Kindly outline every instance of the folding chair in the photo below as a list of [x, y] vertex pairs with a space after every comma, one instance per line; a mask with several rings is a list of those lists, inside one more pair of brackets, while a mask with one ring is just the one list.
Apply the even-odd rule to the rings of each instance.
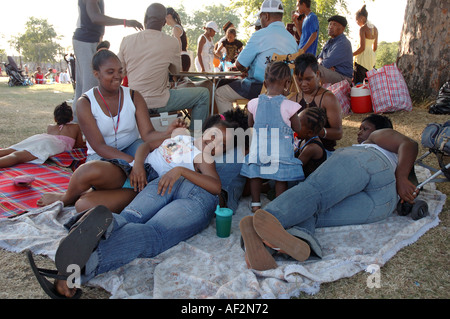
[[[300, 49], [295, 53], [294, 54], [280, 55], [275, 52], [272, 56], [271, 62], [279, 61], [283, 61], [287, 62], [292, 71], [295, 67], [294, 62], [297, 57], [304, 53], [304, 50]], [[298, 83], [294, 74], [292, 74], [292, 81], [289, 95], [286, 97], [289, 99], [294, 95], [299, 92], [300, 92], [300, 88]], [[265, 88], [264, 85], [261, 93], [265, 93]]]
[[[295, 66], [294, 64], [294, 60], [299, 56], [304, 53], [304, 50], [300, 49], [296, 52], [296, 53], [284, 55], [282, 55], [275, 53], [272, 55], [271, 62], [278, 61], [284, 61], [288, 62], [288, 64], [291, 70], [293, 70]], [[293, 73], [292, 75], [292, 81], [289, 95], [286, 97], [289, 99], [300, 91], [299, 85]], [[248, 102], [248, 99], [239, 99], [234, 102], [235, 103], [237, 107], [242, 105], [246, 106]], [[260, 93], [261, 94], [265, 93], [266, 89], [264, 84]]]
[[173, 112], [163, 112], [159, 114], [150, 114], [150, 119], [152, 124], [156, 131], [165, 131], [168, 127], [175, 119], [179, 117], [183, 117], [183, 113], [175, 111]]

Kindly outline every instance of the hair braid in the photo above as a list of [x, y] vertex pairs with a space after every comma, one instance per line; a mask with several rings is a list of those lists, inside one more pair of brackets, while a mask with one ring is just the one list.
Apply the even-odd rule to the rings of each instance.
[[326, 123], [327, 118], [326, 115], [326, 110], [318, 107], [310, 107], [305, 110], [306, 120], [307, 118], [307, 124], [308, 128], [312, 130], [315, 134], [317, 134], [322, 130]]

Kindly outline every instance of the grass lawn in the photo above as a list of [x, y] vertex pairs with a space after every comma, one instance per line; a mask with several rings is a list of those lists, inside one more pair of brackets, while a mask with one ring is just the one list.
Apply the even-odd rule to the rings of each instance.
[[[450, 183], [436, 183], [437, 189], [447, 195], [447, 201], [440, 215], [441, 223], [429, 231], [415, 243], [399, 251], [381, 270], [381, 288], [366, 288], [367, 273], [362, 273], [330, 283], [323, 284], [319, 293], [313, 296], [301, 294], [298, 298], [385, 298], [390, 299], [413, 298], [437, 298], [446, 299], [450, 297], [449, 258], [449, 209]], [[29, 87], [7, 87], [7, 77], [0, 77], [0, 147], [7, 147], [31, 135], [45, 132], [47, 125], [53, 122], [53, 109], [59, 103], [73, 98], [73, 87], [69, 84], [37, 85]], [[28, 278], [31, 271], [27, 271], [27, 281], [23, 280], [24, 274], [19, 273], [21, 268], [8, 271], [16, 261], [24, 269], [28, 269], [23, 255], [0, 250], [0, 298], [30, 298], [41, 294], [40, 288], [32, 277]], [[431, 102], [425, 102], [415, 105], [412, 112], [400, 112], [388, 114], [394, 125], [395, 129], [419, 142], [420, 145], [421, 134], [426, 125], [433, 122], [442, 123], [448, 119], [448, 115], [433, 115], [428, 113], [427, 107]], [[367, 115], [363, 114], [353, 114], [344, 118], [344, 137], [338, 144], [338, 148], [356, 143], [356, 134], [361, 121]], [[88, 293], [83, 294], [85, 298], [107, 298], [108, 294], [100, 289], [88, 289]], [[435, 157], [429, 156], [427, 162], [431, 166], [438, 167]], [[418, 155], [423, 154], [426, 150], [421, 147]], [[31, 287], [37, 291], [30, 292]], [[18, 273], [14, 277], [11, 273]], [[23, 292], [28, 291], [29, 295]]]

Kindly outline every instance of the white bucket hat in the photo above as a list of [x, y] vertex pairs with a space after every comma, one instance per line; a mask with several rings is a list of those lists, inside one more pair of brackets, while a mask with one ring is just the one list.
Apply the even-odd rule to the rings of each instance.
[[258, 15], [264, 12], [275, 13], [284, 13], [284, 8], [282, 3], [281, 0], [264, 0], [264, 2], [262, 4], [259, 12]]
[[207, 22], [205, 26], [206, 28], [210, 28], [214, 30], [215, 32], [219, 32], [219, 29], [217, 24], [213, 21], [208, 21], [210, 22]]

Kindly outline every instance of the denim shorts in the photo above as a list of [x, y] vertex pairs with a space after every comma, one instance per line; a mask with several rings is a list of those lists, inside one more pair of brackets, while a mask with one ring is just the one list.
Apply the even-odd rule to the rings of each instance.
[[[122, 159], [106, 159], [102, 158], [101, 160], [104, 161], [109, 162], [117, 166], [123, 170], [127, 177], [127, 179], [122, 187], [125, 188], [133, 188], [130, 184], [129, 178], [128, 177], [131, 172], [132, 168], [132, 167], [129, 163]], [[149, 182], [159, 177], [159, 175], [149, 163], [145, 163], [144, 166], [144, 170], [145, 168], [147, 178], [147, 182]]]
[[[142, 139], [140, 138], [139, 138], [136, 140], [131, 144], [125, 148], [119, 151], [134, 157], [137, 150], [139, 146], [143, 143], [144, 143]], [[94, 154], [87, 155], [86, 161], [99, 160], [103, 159], [102, 158], [101, 156], [96, 153], [92, 153]]]

